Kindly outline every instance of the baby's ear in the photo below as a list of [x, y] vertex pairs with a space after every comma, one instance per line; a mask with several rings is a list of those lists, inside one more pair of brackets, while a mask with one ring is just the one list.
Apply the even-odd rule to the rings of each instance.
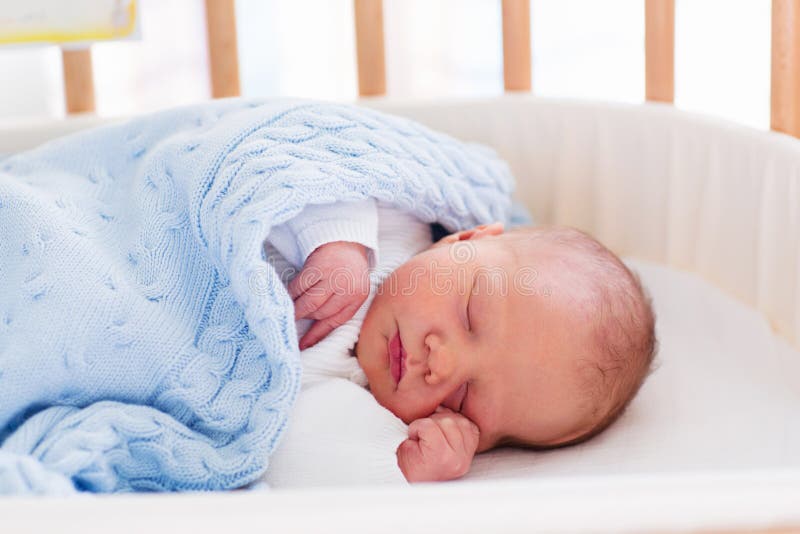
[[460, 241], [479, 239], [483, 237], [501, 235], [504, 231], [503, 223], [497, 222], [488, 224], [480, 225], [470, 229], [464, 230], [448, 235], [437, 242], [436, 245], [440, 245], [451, 244]]

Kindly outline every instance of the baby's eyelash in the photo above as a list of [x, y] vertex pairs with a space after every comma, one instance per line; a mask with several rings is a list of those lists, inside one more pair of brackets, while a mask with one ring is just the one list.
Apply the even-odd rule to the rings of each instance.
[[471, 332], [473, 328], [470, 313], [470, 305], [472, 300], [472, 296], [470, 293], [470, 297], [469, 297], [467, 302], [465, 314], [466, 316], [467, 330]]
[[466, 316], [467, 330], [471, 332], [474, 326], [470, 312], [472, 302], [475, 283], [475, 274], [473, 273], [472, 283], [469, 289], [469, 294], [468, 298], [465, 312]]

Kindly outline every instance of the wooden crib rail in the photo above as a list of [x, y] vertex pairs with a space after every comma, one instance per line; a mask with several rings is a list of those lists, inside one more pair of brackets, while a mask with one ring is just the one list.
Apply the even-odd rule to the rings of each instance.
[[503, 67], [504, 77], [504, 86], [506, 91], [531, 91], [531, 72], [532, 68], [531, 53], [530, 18], [530, 0], [502, 0]]
[[[771, 129], [800, 137], [800, 0], [772, 0], [771, 61]], [[672, 103], [675, 91], [674, 54], [675, 0], [645, 0], [645, 100]], [[212, 93], [214, 98], [240, 95], [235, 16], [235, 0], [205, 0]], [[359, 96], [378, 96], [386, 94], [386, 67], [383, 22], [383, 0], [354, 0], [354, 8]], [[531, 91], [531, 71], [530, 0], [501, 0], [502, 18], [504, 86], [506, 91]], [[64, 51], [63, 56], [67, 112], [74, 113], [95, 110], [90, 50]]]
[[657, 101], [670, 103], [674, 102], [674, 28], [675, 6], [674, 0], [645, 0], [645, 96], [647, 101]]
[[771, 110], [770, 125], [771, 129], [800, 137], [800, 0], [772, 0], [772, 7]]
[[383, 0], [354, 0], [354, 9], [359, 96], [379, 96], [386, 94], [385, 53], [383, 23]]
[[95, 102], [91, 51], [88, 47], [84, 49], [62, 51], [62, 59], [66, 109], [68, 113], [78, 113], [93, 112], [95, 108]]
[[235, 0], [205, 0], [206, 18], [212, 98], [240, 96], [240, 91], [236, 24], [235, 15]]

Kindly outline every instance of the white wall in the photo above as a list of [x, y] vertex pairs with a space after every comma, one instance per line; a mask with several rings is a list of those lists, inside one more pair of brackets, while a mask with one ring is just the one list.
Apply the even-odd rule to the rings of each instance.
[[[242, 89], [246, 96], [294, 96], [344, 100], [354, 99], [357, 91], [352, 0], [237, 0], [237, 11]], [[500, 0], [384, 0], [388, 92], [401, 97], [490, 95], [502, 92], [502, 52]], [[709, 113], [762, 128], [769, 126], [770, 2], [763, 0], [676, 0], [676, 106]], [[534, 91], [540, 95], [642, 102], [644, 89], [643, 0], [532, 0], [533, 70]], [[98, 112], [105, 115], [128, 114], [204, 100], [209, 97], [203, 0], [140, 0], [142, 40], [98, 44], [93, 47]], [[0, 48], [0, 116], [62, 116], [60, 53], [56, 47]]]
[[210, 92], [204, 4], [203, 0], [138, 0], [142, 3], [141, 18], [141, 40], [100, 43], [92, 46], [97, 112], [106, 115], [132, 114], [140, 112], [210, 99]]
[[353, 12], [352, 0], [237, 0], [237, 12], [241, 81], [243, 94], [250, 96], [289, 96], [330, 99], [352, 99], [357, 92]]
[[0, 49], [0, 117], [28, 116], [33, 117], [63, 115], [64, 101], [60, 51], [54, 47], [5, 47]]
[[676, 44], [675, 57], [676, 65], [675, 82], [676, 86], [675, 103], [682, 108], [717, 115], [765, 129], [769, 127], [771, 2], [764, 0], [677, 0], [676, 5]]

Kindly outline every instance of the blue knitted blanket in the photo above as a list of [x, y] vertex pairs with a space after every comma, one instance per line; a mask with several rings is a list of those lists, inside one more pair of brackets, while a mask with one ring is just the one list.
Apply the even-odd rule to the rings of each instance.
[[506, 165], [485, 147], [462, 143], [407, 120], [352, 106], [302, 101], [257, 101], [232, 99], [168, 111], [66, 137], [0, 161], [0, 493], [53, 493], [232, 489], [247, 484], [261, 475], [286, 426], [300, 383], [300, 363], [291, 299], [262, 254], [262, 243], [273, 226], [285, 222], [309, 204], [374, 197], [454, 230], [510, 217], [512, 179]]

